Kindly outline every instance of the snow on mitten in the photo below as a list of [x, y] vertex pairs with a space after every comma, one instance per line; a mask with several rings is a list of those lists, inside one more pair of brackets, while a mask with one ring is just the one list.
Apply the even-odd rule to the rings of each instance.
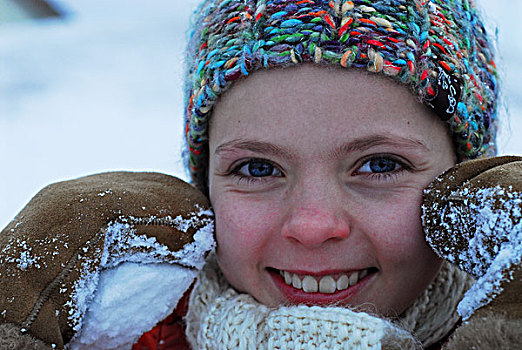
[[206, 254], [213, 248], [213, 218], [207, 199], [193, 187], [174, 177], [157, 173], [114, 172], [94, 175], [54, 184], [42, 189], [0, 234], [0, 348], [28, 349], [70, 348], [75, 349], [129, 349], [139, 337], [172, 312], [178, 301], [191, 284], [204, 263]]
[[[458, 306], [458, 312], [467, 322], [457, 330], [453, 345], [455, 349], [474, 347], [480, 349], [499, 348], [497, 340], [509, 346], [515, 344], [522, 345], [522, 268], [522, 157], [506, 156], [464, 162], [457, 165], [440, 176], [425, 190], [423, 208], [423, 223], [427, 241], [437, 253], [477, 279]], [[461, 342], [467, 336], [466, 342], [455, 345], [455, 338]]]

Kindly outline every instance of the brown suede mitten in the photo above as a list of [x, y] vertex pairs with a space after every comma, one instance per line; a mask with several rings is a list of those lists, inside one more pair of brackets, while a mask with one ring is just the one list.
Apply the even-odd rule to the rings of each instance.
[[[475, 277], [477, 281], [466, 294], [458, 307], [459, 312], [466, 322], [457, 331], [449, 348], [503, 349], [513, 345], [522, 345], [522, 247], [522, 157], [505, 156], [460, 163], [440, 176], [425, 190], [423, 208], [423, 224], [427, 241], [439, 255]], [[507, 347], [501, 347], [498, 343], [500, 339], [509, 340]]]
[[94, 175], [54, 184], [42, 189], [0, 234], [0, 348], [62, 348], [66, 345], [76, 349], [111, 349], [130, 348], [135, 340], [170, 313], [202, 267], [207, 253], [214, 247], [213, 232], [213, 217], [207, 198], [193, 187], [174, 177], [157, 173], [114, 172]]

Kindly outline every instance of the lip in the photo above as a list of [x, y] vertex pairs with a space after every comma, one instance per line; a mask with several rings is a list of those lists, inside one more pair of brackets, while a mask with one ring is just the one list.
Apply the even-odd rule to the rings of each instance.
[[[286, 300], [292, 304], [319, 305], [345, 305], [349, 304], [351, 299], [356, 295], [369, 283], [376, 273], [375, 271], [366, 276], [353, 286], [341, 291], [330, 294], [320, 293], [307, 293], [302, 290], [298, 289], [286, 284], [277, 269], [266, 269], [278, 289]], [[300, 271], [299, 274], [306, 274], [314, 276], [320, 276], [330, 274], [340, 273], [339, 271], [319, 274]], [[297, 273], [297, 272], [286, 270], [287, 271]]]

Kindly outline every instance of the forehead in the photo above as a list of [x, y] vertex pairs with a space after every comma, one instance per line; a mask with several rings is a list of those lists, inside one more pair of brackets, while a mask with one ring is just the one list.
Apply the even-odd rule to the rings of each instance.
[[435, 114], [421, 103], [407, 88], [383, 77], [357, 70], [345, 70], [308, 64], [296, 67], [260, 71], [237, 83], [223, 95], [215, 106], [210, 129], [210, 143], [218, 139], [249, 137], [286, 137], [290, 135], [318, 137], [318, 141], [328, 135], [345, 139], [360, 133], [397, 133], [405, 137], [414, 135], [429, 138], [434, 126], [443, 133], [447, 133], [447, 129]]

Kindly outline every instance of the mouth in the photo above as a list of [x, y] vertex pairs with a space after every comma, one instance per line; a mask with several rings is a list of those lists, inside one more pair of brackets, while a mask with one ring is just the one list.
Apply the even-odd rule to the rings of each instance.
[[287, 300], [293, 303], [300, 303], [316, 305], [348, 303], [348, 299], [350, 299], [379, 271], [375, 266], [367, 269], [330, 274], [308, 274], [270, 268], [267, 269], [275, 283]]

